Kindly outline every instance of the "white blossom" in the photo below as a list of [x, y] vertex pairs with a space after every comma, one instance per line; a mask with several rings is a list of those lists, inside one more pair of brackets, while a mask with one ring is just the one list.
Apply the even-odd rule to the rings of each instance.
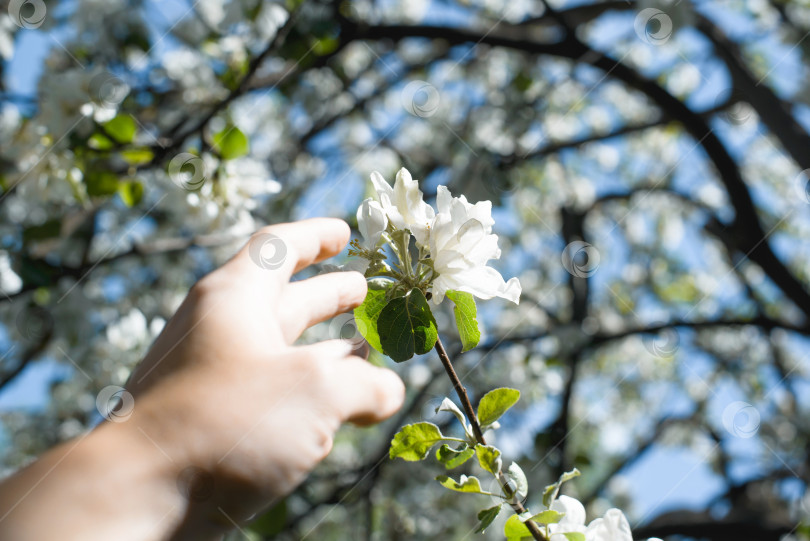
[[148, 338], [148, 330], [146, 318], [142, 312], [134, 307], [130, 312], [114, 323], [107, 328], [106, 333], [108, 342], [120, 350], [126, 351], [134, 348]]
[[[618, 509], [609, 509], [602, 518], [595, 519], [585, 527], [586, 513], [583, 505], [577, 499], [564, 495], [562, 495], [551, 503], [550, 509], [562, 513], [563, 517], [559, 522], [548, 526], [552, 539], [564, 539], [563, 533], [581, 533], [585, 535], [586, 541], [633, 541], [631, 530], [625, 515]], [[651, 538], [647, 541], [662, 541], [657, 538]]]
[[500, 296], [517, 304], [522, 290], [517, 278], [511, 278], [507, 283], [496, 269], [486, 266], [488, 260], [500, 258], [501, 252], [498, 245], [498, 237], [491, 232], [494, 221], [491, 216], [491, 202], [485, 201], [474, 204], [469, 204], [464, 196], [453, 198], [446, 187], [439, 185], [437, 193], [438, 212], [430, 228], [430, 251], [437, 277], [433, 284], [433, 302], [439, 304], [448, 290], [465, 291], [485, 300]]
[[487, 261], [501, 257], [497, 235], [492, 233], [493, 219], [491, 215], [491, 201], [482, 201], [475, 204], [469, 203], [464, 196], [453, 197], [445, 186], [439, 186], [437, 192], [437, 211], [423, 200], [423, 195], [418, 186], [418, 181], [414, 180], [406, 169], [402, 167], [397, 174], [393, 189], [379, 173], [374, 171], [370, 176], [377, 195], [375, 199], [391, 226], [400, 230], [408, 230], [413, 234], [417, 247], [428, 252], [433, 269], [431, 287], [434, 303], [439, 304], [450, 290], [467, 292], [481, 299], [504, 298], [518, 304], [522, 288], [517, 278], [511, 278], [507, 283], [496, 269], [487, 266]]
[[2, 17], [0, 20], [0, 58], [7, 60], [13, 56], [14, 52], [14, 24], [10, 17]]
[[[388, 226], [388, 220], [385, 211], [379, 202], [370, 198], [363, 201], [357, 212], [358, 228], [364, 240], [359, 244], [359, 248], [369, 254], [375, 252], [383, 234]], [[359, 272], [364, 273], [371, 263], [370, 259], [361, 257], [352, 261], [342, 268], [345, 270], [353, 270]]]
[[11, 293], [16, 293], [21, 290], [23, 283], [20, 277], [12, 268], [12, 261], [9, 255], [6, 251], [0, 251], [0, 291], [7, 295]]
[[222, 167], [225, 179], [222, 183], [229, 204], [236, 207], [240, 207], [250, 210], [257, 208], [262, 198], [279, 193], [281, 189], [281, 184], [270, 177], [270, 173], [265, 162], [246, 156], [236, 159], [225, 161]]
[[[84, 117], [91, 117], [98, 122], [108, 121], [117, 114], [118, 104], [105, 99], [94, 85], [98, 84], [98, 77], [104, 77], [104, 72], [100, 69], [87, 69], [74, 68], [59, 72], [46, 71], [38, 84], [43, 97], [39, 120], [47, 127], [48, 131], [55, 139], [60, 140], [75, 128]], [[129, 87], [121, 83], [116, 100], [121, 99], [129, 92]]]
[[410, 174], [404, 167], [397, 172], [395, 183], [392, 189], [379, 172], [375, 171], [371, 174], [371, 179], [377, 194], [377, 198], [392, 224], [396, 229], [409, 229], [415, 238], [417, 245], [426, 246], [430, 225], [435, 215], [435, 211], [430, 205], [423, 201], [423, 195], [418, 186], [418, 181], [413, 179]]
[[358, 227], [363, 238], [362, 247], [367, 250], [374, 250], [379, 242], [383, 233], [387, 229], [388, 221], [385, 212], [379, 202], [370, 198], [363, 201], [357, 212]]

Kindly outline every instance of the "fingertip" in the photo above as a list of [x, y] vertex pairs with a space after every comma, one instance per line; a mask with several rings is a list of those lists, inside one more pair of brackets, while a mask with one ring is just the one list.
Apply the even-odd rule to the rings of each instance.
[[345, 273], [348, 281], [347, 286], [351, 291], [356, 302], [352, 307], [353, 308], [359, 305], [364, 301], [368, 291], [368, 286], [367, 281], [364, 275], [355, 271], [347, 271]]
[[336, 224], [336, 227], [339, 227], [347, 243], [351, 235], [351, 228], [348, 223], [344, 220], [339, 218], [330, 218], [330, 220], [334, 220]]
[[316, 217], [281, 225], [286, 227], [291, 226], [298, 231], [308, 231], [310, 236], [314, 236], [320, 239], [320, 252], [314, 259], [315, 262], [331, 257], [340, 253], [350, 240], [351, 234], [351, 228], [345, 220], [339, 218], [327, 217]]
[[374, 403], [367, 406], [366, 410], [350, 417], [349, 421], [357, 425], [363, 426], [381, 422], [390, 417], [400, 410], [404, 402], [405, 396], [405, 385], [401, 378], [392, 370], [371, 365], [365, 360], [357, 359], [365, 364], [370, 374], [367, 380], [367, 395], [371, 397]]
[[252, 261], [256, 267], [266, 270], [274, 270], [279, 269], [286, 278], [308, 266], [339, 254], [347, 244], [352, 232], [345, 221], [337, 218], [312, 218], [296, 222], [276, 224], [263, 227], [254, 233], [234, 260], [244, 263]]
[[385, 417], [389, 417], [401, 409], [404, 403], [406, 392], [405, 384], [397, 373], [389, 369], [381, 369], [385, 373], [384, 377], [388, 379], [389, 392], [386, 394], [389, 398], [386, 410], [388, 413]]
[[322, 225], [323, 229], [331, 232], [332, 237], [336, 243], [335, 245], [327, 248], [327, 249], [331, 248], [331, 254], [335, 255], [341, 252], [348, 243], [351, 236], [351, 228], [345, 220], [338, 218], [325, 217], [323, 218], [315, 218], [314, 220], [322, 222], [318, 225]]

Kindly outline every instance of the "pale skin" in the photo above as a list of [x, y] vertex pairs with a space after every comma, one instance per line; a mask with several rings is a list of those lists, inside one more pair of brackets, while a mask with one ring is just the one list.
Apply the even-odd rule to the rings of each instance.
[[228, 262], [195, 285], [125, 386], [135, 400], [131, 416], [120, 422], [106, 422], [87, 434], [56, 447], [0, 485], [0, 538], [21, 541], [51, 539], [116, 540], [215, 540], [291, 492], [330, 451], [334, 435], [342, 423], [371, 424], [385, 419], [400, 409], [404, 396], [403, 382], [390, 370], [375, 367], [351, 352], [351, 345], [339, 339], [305, 346], [292, 345], [306, 328], [344, 312], [363, 302], [367, 282], [358, 272], [332, 273], [290, 283], [293, 273], [342, 251], [351, 234], [345, 222], [333, 219], [317, 219], [271, 226], [259, 232], [281, 238], [288, 252], [279, 268], [262, 268], [250, 258], [249, 243]]

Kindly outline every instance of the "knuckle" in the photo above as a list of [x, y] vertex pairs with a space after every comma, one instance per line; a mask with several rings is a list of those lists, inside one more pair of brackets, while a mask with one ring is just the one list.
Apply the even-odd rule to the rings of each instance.
[[215, 272], [205, 276], [199, 280], [190, 288], [188, 296], [192, 299], [200, 301], [209, 297], [216, 290], [218, 279]]
[[219, 294], [226, 291], [231, 291], [235, 283], [234, 279], [235, 275], [232, 268], [229, 264], [225, 265], [207, 274], [197, 281], [190, 289], [188, 295], [193, 301], [203, 302], [207, 301]]
[[283, 267], [288, 261], [298, 261], [298, 256], [294, 243], [290, 242], [289, 235], [285, 234], [288, 228], [288, 224], [282, 224], [263, 227], [251, 235], [246, 247], [247, 252], [250, 258], [257, 266], [266, 270], [273, 270]]

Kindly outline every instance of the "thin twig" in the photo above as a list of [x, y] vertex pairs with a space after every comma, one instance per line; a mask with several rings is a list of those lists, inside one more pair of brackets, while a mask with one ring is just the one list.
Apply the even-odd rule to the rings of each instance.
[[[451, 381], [468, 419], [472, 427], [473, 434], [477, 442], [482, 445], [487, 445], [475, 411], [473, 408], [465, 388], [462, 384], [442, 343], [440, 338], [437, 338], [435, 348], [444, 367]], [[547, 541], [538, 524], [530, 520], [524, 523], [527, 527], [535, 540], [540, 541]], [[522, 514], [527, 511], [518, 498], [514, 497], [508, 502], [516, 514]], [[505, 488], [509, 485], [502, 473], [498, 478]]]
[[487, 445], [482, 433], [480, 425], [465, 388], [457, 375], [442, 343], [440, 338], [437, 338], [435, 348], [461, 402], [467, 416], [471, 424], [476, 441], [483, 445]]

